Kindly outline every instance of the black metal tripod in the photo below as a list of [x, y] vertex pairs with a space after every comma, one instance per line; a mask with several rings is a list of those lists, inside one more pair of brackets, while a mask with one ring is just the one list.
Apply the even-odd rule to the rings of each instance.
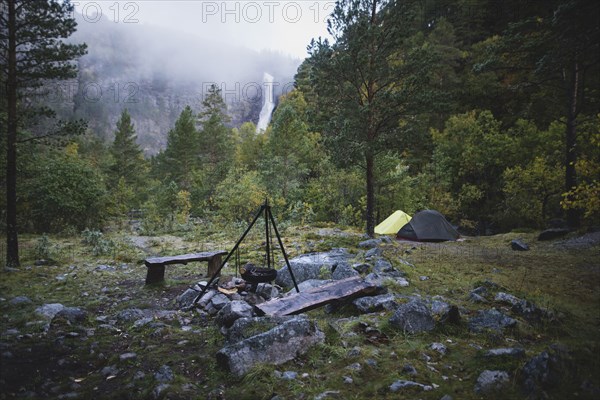
[[210, 280], [194, 300], [193, 304], [196, 304], [200, 300], [217, 277], [222, 269], [237, 249], [248, 233], [264, 212], [265, 223], [267, 267], [271, 269], [270, 248], [270, 237], [269, 222], [273, 228], [286, 263], [296, 291], [300, 293], [282, 241], [274, 220], [268, 200], [265, 200], [265, 203], [263, 204], [253, 220], [239, 239], [222, 263], [218, 270], [216, 270]]

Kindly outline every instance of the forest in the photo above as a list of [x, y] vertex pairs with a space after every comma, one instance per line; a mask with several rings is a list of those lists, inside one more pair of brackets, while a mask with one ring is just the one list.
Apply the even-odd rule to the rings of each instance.
[[[600, 396], [599, 288], [600, 195], [600, 2], [591, 0], [336, 0], [326, 21], [330, 38], [312, 38], [302, 61], [280, 54], [228, 48], [146, 26], [122, 28], [107, 19], [85, 25], [73, 2], [54, 0], [1, 0], [0, 5], [0, 167], [2, 172], [0, 272], [0, 398], [195, 399], [498, 399], [596, 399]], [[395, 210], [445, 216], [460, 239], [442, 242], [412, 241], [375, 233], [375, 227]], [[235, 102], [211, 74], [218, 71], [237, 83], [263, 76], [281, 81], [272, 100], [276, 105], [266, 130], [257, 129], [259, 102]], [[91, 89], [103, 87], [106, 96], [95, 98]]]
[[[600, 149], [598, 7], [593, 1], [479, 1], [341, 1], [329, 18], [329, 28], [334, 41], [313, 40], [295, 78], [295, 89], [280, 98], [268, 130], [258, 135], [251, 121], [233, 127], [218, 86], [209, 89], [199, 109], [183, 108], [168, 133], [166, 147], [153, 157], [145, 157], [135, 139], [140, 134], [125, 107], [110, 134], [86, 129], [84, 120], [79, 128], [39, 121], [46, 107], [24, 109], [34, 88], [18, 84], [18, 106], [24, 117], [18, 119], [16, 170], [6, 170], [7, 158], [3, 158], [3, 170], [16, 174], [16, 220], [19, 232], [79, 232], [86, 228], [97, 229], [124, 218], [134, 210], [143, 216], [141, 228], [145, 233], [186, 229], [197, 220], [212, 219], [227, 223], [246, 220], [268, 196], [282, 219], [292, 224], [323, 222], [356, 227], [372, 235], [374, 225], [398, 208], [410, 213], [423, 209], [437, 209], [467, 234], [490, 234], [522, 228], [597, 226], [600, 210], [598, 182]], [[35, 71], [39, 89], [45, 79], [67, 77]], [[69, 54], [74, 58], [85, 50]]]

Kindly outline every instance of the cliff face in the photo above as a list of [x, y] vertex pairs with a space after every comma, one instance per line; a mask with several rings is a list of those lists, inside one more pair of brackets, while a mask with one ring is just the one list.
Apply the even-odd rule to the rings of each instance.
[[231, 117], [231, 126], [238, 126], [247, 121], [257, 122], [265, 91], [263, 83], [263, 75], [266, 71], [275, 77], [275, 99], [292, 88], [294, 74], [300, 61], [277, 53], [258, 52], [213, 41], [203, 41], [198, 38], [163, 29], [140, 25], [130, 26], [102, 20], [92, 24], [80, 18], [77, 31], [70, 40], [88, 43], [88, 54], [79, 60], [79, 74], [76, 82], [60, 83], [62, 94], [54, 99], [54, 106], [62, 117], [86, 118], [93, 133], [107, 140], [112, 140], [116, 122], [124, 108], [128, 109], [135, 125], [139, 143], [148, 155], [155, 154], [165, 146], [168, 132], [185, 106], [189, 105], [196, 111], [200, 111], [203, 98], [209, 86], [214, 83], [220, 87]]

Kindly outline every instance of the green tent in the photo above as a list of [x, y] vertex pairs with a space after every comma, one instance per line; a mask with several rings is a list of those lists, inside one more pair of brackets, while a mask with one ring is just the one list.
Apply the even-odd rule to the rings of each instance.
[[387, 218], [374, 228], [375, 233], [380, 234], [390, 234], [396, 235], [399, 230], [406, 224], [411, 220], [411, 216], [400, 210], [397, 210]]

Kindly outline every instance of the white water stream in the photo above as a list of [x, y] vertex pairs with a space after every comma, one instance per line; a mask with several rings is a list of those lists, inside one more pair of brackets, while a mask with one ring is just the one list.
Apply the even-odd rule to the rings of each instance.
[[260, 112], [259, 118], [258, 122], [256, 126], [256, 132], [261, 133], [265, 131], [271, 119], [272, 113], [275, 106], [273, 94], [273, 76], [266, 72], [265, 72], [263, 76], [263, 88], [264, 86], [263, 95], [263, 106]]

